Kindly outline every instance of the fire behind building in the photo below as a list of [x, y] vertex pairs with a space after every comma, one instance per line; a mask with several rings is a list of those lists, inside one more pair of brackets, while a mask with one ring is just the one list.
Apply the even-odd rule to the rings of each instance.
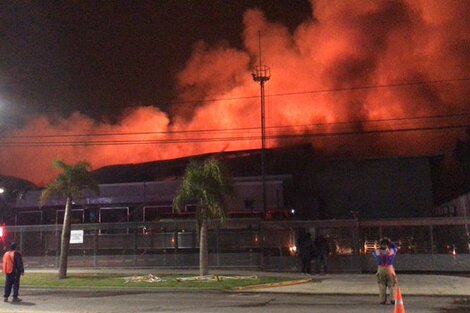
[[[295, 212], [297, 219], [321, 219], [411, 217], [430, 216], [435, 203], [433, 184], [435, 158], [424, 157], [351, 159], [317, 159], [309, 147], [302, 146], [267, 151], [267, 199], [268, 219], [283, 219], [288, 217], [288, 213]], [[210, 156], [218, 157], [227, 167], [234, 178], [236, 197], [227, 203], [232, 217], [262, 216], [262, 185], [260, 175], [259, 151], [255, 150], [201, 156], [140, 164], [108, 166], [94, 171], [93, 176], [100, 185], [100, 195], [85, 192], [74, 204], [73, 217], [75, 223], [121, 222], [132, 221], [151, 221], [167, 218], [192, 217], [195, 207], [190, 204], [178, 215], [172, 208], [172, 201], [181, 181], [186, 166], [191, 159], [201, 160]], [[39, 208], [38, 203], [41, 189], [17, 191], [15, 198], [9, 197], [9, 212], [4, 214], [4, 221], [11, 225], [46, 224], [61, 224], [63, 217], [64, 203], [63, 199], [53, 198], [44, 207]]]

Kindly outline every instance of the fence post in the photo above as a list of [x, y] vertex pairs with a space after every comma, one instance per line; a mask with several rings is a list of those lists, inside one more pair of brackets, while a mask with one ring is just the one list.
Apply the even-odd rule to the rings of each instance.
[[21, 228], [20, 231], [19, 249], [24, 253], [23, 240], [23, 228]]
[[55, 266], [58, 267], [59, 265], [60, 250], [61, 236], [61, 232], [57, 231], [59, 230], [57, 228], [55, 233], [56, 237], [56, 255]]
[[96, 267], [97, 265], [97, 257], [98, 235], [98, 229], [95, 229], [93, 233], [93, 266]]
[[219, 228], [217, 225], [216, 232], [216, 266], [218, 267], [220, 266], [219, 253]]
[[175, 239], [175, 243], [174, 254], [173, 252], [174, 257], [173, 268], [177, 268], [178, 266], [178, 262], [179, 248], [180, 244], [178, 236], [179, 232], [178, 224], [174, 222], [173, 229]]
[[264, 235], [264, 231], [263, 226], [261, 223], [259, 229], [260, 247], [260, 263], [261, 271], [265, 271], [264, 248], [264, 242], [265, 240]]
[[[351, 232], [352, 240], [351, 242], [353, 251], [352, 255], [350, 259], [351, 261], [350, 265], [352, 269], [356, 269], [356, 268], [355, 263], [358, 264], [359, 269], [358, 267], [357, 270], [361, 271], [362, 273], [362, 263], [360, 260], [360, 251], [359, 232], [360, 234], [359, 224], [356, 219], [356, 221], [355, 226], [351, 228]], [[357, 263], [354, 261], [355, 257], [359, 257], [359, 262]]]
[[433, 228], [433, 225], [430, 225], [429, 228], [430, 235], [431, 249], [431, 270], [434, 270], [435, 266], [434, 246]]
[[133, 236], [133, 265], [135, 266], [137, 263], [137, 235], [138, 229], [137, 224], [134, 229]]

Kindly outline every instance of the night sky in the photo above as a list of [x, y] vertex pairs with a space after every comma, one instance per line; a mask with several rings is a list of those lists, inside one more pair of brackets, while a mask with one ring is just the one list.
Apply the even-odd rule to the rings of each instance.
[[171, 101], [176, 98], [175, 75], [183, 69], [192, 51], [194, 44], [202, 40], [211, 46], [225, 41], [230, 46], [241, 48], [243, 13], [249, 8], [260, 8], [270, 20], [281, 23], [291, 29], [312, 16], [310, 1], [291, 0], [287, 1], [238, 0], [234, 1], [211, 0], [207, 1], [167, 0], [148, 1], [3, 1], [0, 5], [0, 82], [2, 105], [1, 122], [10, 126], [26, 113], [43, 113], [66, 115], [73, 111], [78, 111], [96, 119], [105, 119], [111, 122], [118, 120], [122, 107], [140, 105], [152, 105], [169, 111]]

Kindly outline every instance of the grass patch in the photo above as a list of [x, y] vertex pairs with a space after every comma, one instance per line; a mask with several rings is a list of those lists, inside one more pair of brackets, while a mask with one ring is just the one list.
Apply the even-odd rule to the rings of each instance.
[[[262, 284], [275, 283], [294, 280], [295, 278], [267, 276], [259, 276], [255, 278], [250, 278], [228, 279], [204, 281], [177, 281], [181, 278], [194, 277], [189, 275], [156, 275], [165, 281], [161, 282], [147, 282], [143, 281], [137, 282], [126, 282], [126, 278], [133, 276], [144, 276], [148, 274], [133, 275], [115, 274], [102, 274], [76, 273], [68, 274], [67, 279], [59, 280], [56, 273], [28, 273], [21, 277], [21, 287], [51, 288], [173, 288], [192, 289], [215, 290], [232, 290], [236, 288]], [[0, 284], [4, 284], [4, 277], [0, 276]]]

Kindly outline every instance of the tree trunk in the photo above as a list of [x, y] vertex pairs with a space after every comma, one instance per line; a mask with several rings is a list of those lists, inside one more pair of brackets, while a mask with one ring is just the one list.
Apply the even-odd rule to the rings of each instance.
[[198, 244], [200, 244], [200, 240], [201, 224], [201, 220], [199, 214], [197, 214], [196, 217], [196, 240]]
[[58, 279], [65, 279], [67, 276], [67, 264], [69, 248], [70, 243], [71, 231], [71, 208], [72, 200], [68, 197], [66, 201], [64, 217], [62, 232], [61, 239], [61, 247], [59, 265], [59, 274]]
[[199, 262], [199, 270], [200, 276], [203, 276], [208, 275], [208, 239], [207, 222], [207, 218], [203, 217], [202, 220], [200, 231], [200, 243], [199, 247], [200, 251]]

